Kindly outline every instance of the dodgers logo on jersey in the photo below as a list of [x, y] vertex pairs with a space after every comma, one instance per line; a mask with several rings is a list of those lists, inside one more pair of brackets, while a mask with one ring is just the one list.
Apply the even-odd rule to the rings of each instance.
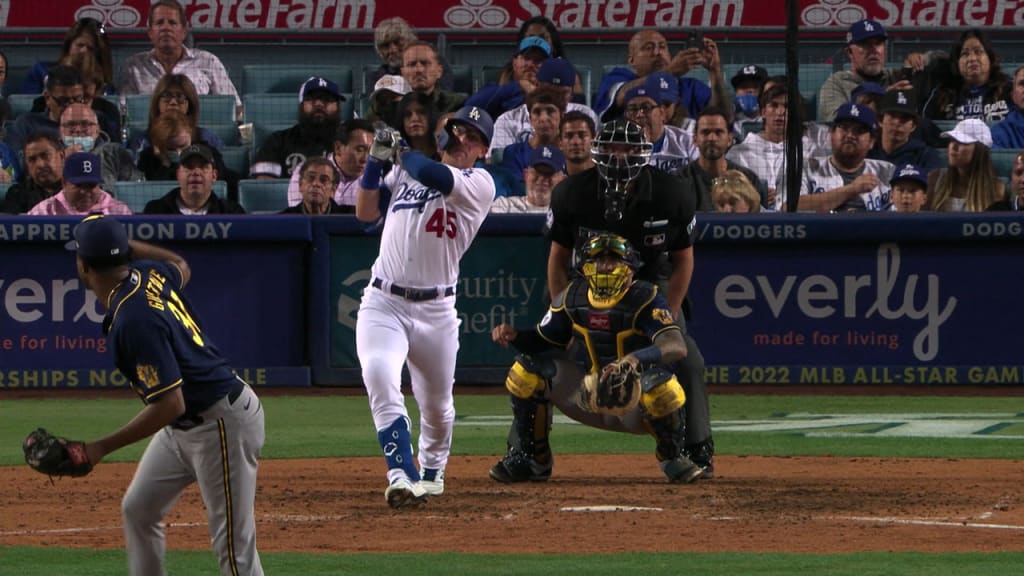
[[435, 199], [442, 196], [442, 193], [438, 190], [430, 188], [412, 188], [406, 183], [401, 183], [396, 192], [392, 212], [396, 212], [405, 209], [417, 209], [420, 213], [424, 212], [426, 204]]

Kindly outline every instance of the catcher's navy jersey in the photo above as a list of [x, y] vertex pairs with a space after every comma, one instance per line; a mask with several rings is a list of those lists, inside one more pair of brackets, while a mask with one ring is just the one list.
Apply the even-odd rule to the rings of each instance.
[[125, 375], [133, 389], [147, 404], [176, 387], [182, 388], [187, 415], [193, 415], [203, 411], [239, 384], [237, 378], [208, 335], [204, 333], [190, 304], [181, 292], [182, 278], [180, 270], [172, 264], [146, 260], [135, 261], [128, 277], [114, 291], [104, 325], [114, 356], [115, 365]]

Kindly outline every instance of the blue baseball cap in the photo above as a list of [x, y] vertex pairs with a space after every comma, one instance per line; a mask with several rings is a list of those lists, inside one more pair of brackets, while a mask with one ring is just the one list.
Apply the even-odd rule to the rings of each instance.
[[102, 169], [102, 163], [97, 155], [87, 152], [78, 152], [67, 157], [64, 164], [63, 173], [63, 178], [64, 182], [69, 182], [76, 185], [89, 184], [103, 184]]
[[563, 172], [565, 169], [565, 161], [563, 153], [557, 147], [549, 145], [543, 145], [534, 149], [531, 153], [528, 164], [531, 167], [539, 165], [546, 165], [556, 172]]
[[453, 124], [458, 123], [468, 124], [478, 130], [482, 135], [486, 144], [489, 146], [493, 136], [493, 120], [487, 111], [482, 108], [475, 106], [465, 106], [454, 113], [444, 124], [444, 129], [437, 134], [437, 142], [439, 150], [445, 150], [448, 146], [451, 134], [451, 128]]
[[851, 101], [853, 101], [862, 94], [866, 94], [876, 96], [884, 96], [887, 91], [882, 85], [874, 82], [863, 82], [853, 89], [851, 93]]
[[877, 127], [877, 121], [875, 113], [870, 107], [850, 102], [841, 105], [837, 110], [832, 124], [834, 125], [844, 121], [854, 121], [863, 124], [873, 131]]
[[120, 222], [112, 217], [97, 212], [88, 214], [73, 230], [73, 239], [64, 245], [67, 250], [76, 251], [85, 261], [100, 262], [120, 259], [129, 256], [131, 251], [126, 230]]
[[537, 81], [548, 83], [564, 87], [571, 87], [575, 85], [576, 79], [576, 73], [575, 69], [571, 63], [563, 58], [547, 58], [541, 65], [537, 73]]
[[643, 83], [629, 90], [625, 95], [623, 101], [624, 104], [637, 97], [649, 97], [659, 104], [668, 104], [678, 102], [678, 82], [676, 78], [669, 73], [663, 72], [655, 72], [647, 76]]
[[850, 27], [847, 34], [847, 45], [858, 44], [866, 40], [874, 38], [880, 38], [884, 39], [888, 37], [883, 27], [879, 22], [869, 19], [865, 19], [854, 23]]
[[344, 101], [345, 99], [341, 94], [337, 84], [329, 79], [317, 76], [313, 76], [306, 80], [302, 85], [299, 92], [299, 103], [303, 102], [308, 94], [316, 92], [325, 92], [331, 95], [339, 101]]
[[928, 183], [928, 178], [927, 174], [917, 166], [912, 164], [906, 164], [899, 168], [890, 180], [890, 185], [895, 185], [896, 182], [902, 180], [910, 180], [918, 183], [923, 187], [927, 189]]
[[536, 36], [530, 36], [523, 39], [519, 44], [516, 54], [518, 55], [523, 53], [532, 48], [539, 48], [544, 52], [546, 56], [550, 56], [552, 51], [550, 45], [543, 38]]

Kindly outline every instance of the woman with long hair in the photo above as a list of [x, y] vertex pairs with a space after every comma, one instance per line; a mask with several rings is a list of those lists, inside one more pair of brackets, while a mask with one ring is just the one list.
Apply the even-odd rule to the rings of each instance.
[[932, 77], [933, 88], [929, 92], [923, 108], [923, 116], [937, 120], [960, 120], [978, 118], [989, 124], [1003, 120], [1009, 112], [1012, 81], [1001, 69], [1000, 60], [986, 34], [980, 28], [964, 31], [952, 48], [948, 60], [941, 60], [936, 64]]
[[103, 87], [97, 94], [113, 94], [113, 63], [110, 46], [105, 29], [102, 23], [92, 18], [82, 18], [69, 28], [64, 38], [61, 50], [57, 59], [53, 62], [37, 62], [30, 70], [19, 92], [25, 94], [41, 94], [45, 87], [45, 80], [49, 67], [56, 63], [60, 63], [73, 54], [88, 54], [93, 61], [103, 82]]
[[224, 146], [223, 141], [214, 133], [199, 126], [200, 108], [199, 96], [191, 80], [185, 74], [167, 74], [157, 84], [151, 97], [148, 116], [147, 132], [130, 137], [128, 147], [136, 156], [145, 148], [151, 145], [151, 132], [157, 120], [166, 113], [175, 112], [184, 115], [190, 129], [192, 143], [204, 144], [213, 149], [216, 155], [218, 150]]
[[410, 147], [421, 152], [429, 158], [438, 158], [437, 142], [433, 130], [437, 123], [439, 115], [428, 95], [413, 91], [404, 95], [399, 102], [392, 125], [398, 127], [399, 131]]
[[1006, 191], [1004, 182], [996, 176], [991, 157], [990, 148], [992, 143], [990, 129], [980, 118], [960, 121], [953, 130], [941, 135], [950, 139], [948, 146], [948, 167], [931, 171], [928, 178], [928, 209], [935, 211], [956, 211], [979, 212], [995, 209], [1006, 200]]

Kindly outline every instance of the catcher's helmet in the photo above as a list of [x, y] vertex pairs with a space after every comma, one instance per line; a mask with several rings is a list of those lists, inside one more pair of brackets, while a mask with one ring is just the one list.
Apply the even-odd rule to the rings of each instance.
[[[580, 270], [588, 283], [592, 299], [597, 303], [615, 303], [631, 284], [633, 274], [640, 266], [639, 256], [626, 238], [610, 233], [602, 233], [589, 239], [582, 248], [583, 263]], [[599, 270], [598, 261], [607, 255], [620, 260], [611, 272]]]
[[630, 181], [638, 176], [642, 167], [648, 164], [654, 147], [647, 139], [641, 126], [628, 120], [620, 119], [607, 122], [603, 124], [598, 135], [592, 140], [591, 153], [600, 174], [606, 181], [622, 183]]

